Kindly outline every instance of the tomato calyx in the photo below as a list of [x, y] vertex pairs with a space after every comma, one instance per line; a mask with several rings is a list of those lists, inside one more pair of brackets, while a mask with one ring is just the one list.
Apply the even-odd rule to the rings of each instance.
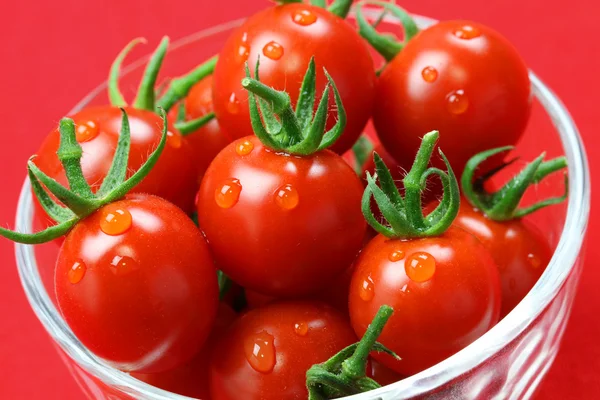
[[[380, 54], [389, 62], [403, 49], [407, 42], [420, 31], [416, 23], [407, 11], [393, 3], [381, 1], [366, 1], [356, 5], [356, 17], [359, 28], [359, 34]], [[404, 37], [403, 41], [399, 41], [391, 35], [378, 33], [376, 28], [389, 13], [399, 20], [404, 32]], [[366, 4], [378, 6], [384, 8], [379, 18], [372, 24], [368, 22], [363, 13], [362, 7]]]
[[[367, 172], [367, 185], [362, 200], [362, 211], [367, 221], [376, 231], [389, 238], [409, 238], [438, 236], [445, 232], [450, 226], [458, 213], [460, 202], [460, 196], [458, 182], [450, 165], [443, 152], [439, 150], [440, 155], [446, 165], [447, 173], [435, 167], [427, 167], [439, 135], [438, 131], [431, 131], [424, 136], [412, 167], [403, 180], [403, 184], [405, 191], [404, 198], [400, 193], [389, 170], [379, 155], [374, 153], [376, 172], [375, 177]], [[432, 175], [437, 175], [443, 184], [443, 196], [438, 206], [426, 216], [422, 212], [421, 193], [425, 188], [428, 178]], [[371, 209], [371, 197], [373, 197], [387, 224], [383, 225], [375, 217]], [[377, 185], [378, 178], [380, 186]]]
[[517, 158], [510, 160], [474, 179], [475, 172], [482, 163], [489, 158], [500, 153], [512, 150], [514, 146], [506, 146], [482, 152], [472, 157], [467, 163], [461, 178], [461, 184], [464, 195], [471, 204], [482, 212], [489, 218], [496, 221], [505, 221], [523, 217], [545, 207], [563, 202], [568, 197], [568, 175], [564, 173], [564, 195], [544, 199], [529, 206], [520, 208], [519, 204], [527, 189], [530, 185], [538, 183], [547, 176], [567, 167], [567, 162], [564, 155], [544, 162], [545, 152], [528, 164], [516, 175], [497, 191], [492, 193], [485, 190], [485, 182], [491, 178], [500, 171], [517, 160]]
[[[246, 77], [242, 81], [242, 86], [250, 92], [249, 103], [251, 123], [255, 134], [264, 145], [275, 151], [283, 152], [294, 155], [307, 156], [330, 147], [342, 134], [346, 125], [346, 116], [340, 95], [333, 80], [325, 68], [324, 71], [328, 81], [320, 100], [317, 110], [313, 113], [316, 97], [316, 77], [314, 57], [310, 61], [300, 89], [300, 94], [295, 111], [292, 107], [290, 96], [285, 91], [278, 91], [259, 82], [259, 61], [257, 61], [254, 80], [251, 77], [249, 68], [246, 63]], [[330, 130], [325, 131], [328, 112], [329, 92], [333, 89], [338, 118], [336, 123]]]
[[376, 381], [366, 376], [366, 367], [369, 354], [373, 351], [386, 353], [399, 360], [398, 355], [376, 341], [393, 313], [392, 306], [382, 305], [361, 340], [357, 343], [345, 348], [324, 363], [313, 365], [306, 373], [306, 383], [309, 394], [309, 400], [320, 400], [331, 399], [361, 393], [381, 387]]
[[353, 146], [352, 149], [352, 153], [354, 156], [354, 169], [359, 178], [362, 174], [363, 168], [369, 156], [372, 152], [374, 148], [374, 144], [373, 143], [366, 134], [362, 134]]
[[[76, 139], [75, 124], [71, 118], [63, 118], [60, 122], [59, 128], [60, 134], [60, 143], [57, 155], [65, 171], [70, 190], [66, 188], [40, 170], [33, 161], [35, 156], [28, 161], [28, 173], [34, 194], [47, 214], [59, 224], [33, 234], [26, 234], [0, 228], [0, 235], [17, 242], [29, 244], [39, 244], [53, 240], [65, 234], [78, 222], [100, 208], [123, 197], [147, 176], [158, 160], [165, 146], [167, 137], [167, 128], [166, 113], [162, 109], [163, 129], [161, 140], [156, 148], [150, 155], [142, 166], [130, 178], [126, 179], [127, 168], [131, 141], [129, 122], [126, 111], [122, 109], [122, 126], [116, 150], [111, 166], [98, 191], [94, 194], [84, 177], [81, 166], [81, 158], [84, 152]], [[57, 203], [50, 194], [60, 201], [63, 205]]]

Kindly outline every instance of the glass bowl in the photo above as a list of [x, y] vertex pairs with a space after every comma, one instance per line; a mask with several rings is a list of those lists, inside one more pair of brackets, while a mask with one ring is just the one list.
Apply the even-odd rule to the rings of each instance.
[[[420, 373], [380, 389], [346, 398], [357, 400], [377, 400], [422, 398], [435, 399], [530, 399], [555, 357], [570, 313], [581, 269], [584, 240], [590, 205], [590, 188], [588, 164], [581, 139], [574, 123], [559, 99], [531, 72], [531, 80], [535, 99], [531, 123], [518, 148], [524, 160], [537, 156], [543, 148], [551, 155], [565, 154], [569, 163], [569, 198], [567, 203], [543, 210], [535, 215], [534, 222], [542, 230], [555, 248], [554, 255], [544, 274], [524, 300], [504, 319], [479, 339], [455, 355]], [[136, 399], [171, 400], [188, 398], [155, 388], [109, 366], [89, 352], [72, 333], [57, 310], [53, 290], [53, 272], [57, 251], [56, 243], [40, 246], [16, 245], [17, 264], [23, 286], [34, 311], [54, 341], [61, 356], [89, 399]], [[184, 73], [201, 61], [217, 53], [231, 31], [243, 21], [238, 20], [190, 35], [172, 45], [163, 69], [163, 76], [174, 76]], [[18, 204], [16, 228], [24, 233], [36, 229], [29, 181], [25, 180]], [[125, 68], [121, 83], [121, 88], [130, 89], [136, 88], [146, 57]], [[90, 104], [107, 104], [106, 83], [94, 90], [73, 108], [71, 114]], [[537, 186], [533, 196], [555, 191], [561, 184], [561, 176]], [[416, 16], [417, 21], [421, 27], [433, 24], [433, 20]], [[398, 29], [391, 20], [389, 27]]]

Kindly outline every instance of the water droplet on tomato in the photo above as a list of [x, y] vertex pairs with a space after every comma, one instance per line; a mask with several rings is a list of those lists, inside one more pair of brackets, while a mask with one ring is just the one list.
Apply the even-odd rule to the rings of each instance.
[[428, 66], [422, 69], [421, 73], [423, 78], [426, 82], [431, 83], [437, 80], [438, 74], [438, 72], [434, 67]]
[[71, 267], [68, 272], [68, 279], [71, 284], [76, 284], [80, 282], [84, 276], [87, 268], [85, 264], [82, 260], [76, 260]]
[[478, 37], [481, 35], [481, 31], [477, 28], [473, 26], [469, 25], [464, 25], [464, 26], [455, 30], [454, 33], [455, 36], [460, 39], [467, 40], [473, 39]]
[[409, 256], [405, 262], [405, 271], [407, 276], [413, 281], [421, 283], [430, 280], [434, 275], [436, 268], [436, 262], [434, 257], [430, 254], [426, 252], [415, 252]]
[[317, 18], [316, 14], [315, 14], [309, 10], [305, 9], [301, 10], [299, 10], [295, 11], [292, 15], [292, 20], [299, 25], [304, 26], [308, 26], [316, 22]]
[[396, 250], [392, 252], [391, 252], [388, 257], [389, 261], [394, 262], [396, 262], [404, 258], [405, 254], [404, 251], [400, 250]]
[[308, 331], [308, 324], [304, 322], [299, 322], [294, 324], [294, 330], [296, 334], [303, 337], [307, 335]]
[[250, 154], [253, 150], [254, 148], [254, 144], [250, 141], [246, 139], [240, 139], [236, 144], [235, 150], [238, 155], [243, 156]]
[[367, 302], [372, 300], [374, 296], [374, 283], [370, 275], [365, 279], [364, 279], [359, 290], [359, 295], [362, 300]]
[[130, 257], [126, 256], [120, 256], [116, 255], [118, 256], [114, 256], [111, 262], [111, 269], [115, 275], [123, 275], [131, 272], [139, 268], [139, 264], [135, 260]]
[[176, 132], [168, 131], [167, 134], [167, 143], [173, 148], [177, 149], [181, 147], [182, 145], [182, 137], [180, 133]]
[[130, 212], [126, 209], [108, 205], [101, 210], [100, 227], [103, 232], [108, 235], [119, 235], [124, 233], [129, 230], [132, 225], [132, 217]]
[[276, 203], [282, 208], [286, 210], [291, 210], [297, 207], [299, 201], [299, 197], [298, 192], [291, 184], [287, 184], [280, 187], [277, 191], [275, 197]]
[[239, 63], [240, 62], [244, 62], [248, 59], [250, 51], [250, 47], [245, 44], [241, 44], [239, 45], [237, 54]]
[[238, 202], [242, 187], [238, 179], [227, 179], [216, 189], [215, 194], [215, 201], [219, 207], [227, 209], [232, 207]]
[[226, 106], [227, 111], [231, 114], [238, 114], [240, 110], [240, 107], [239, 100], [235, 94], [236, 93], [231, 93], [230, 98], [229, 96], [228, 102]]
[[248, 34], [249, 33], [245, 32], [242, 35], [242, 39], [240, 40], [244, 43], [246, 43], [248, 40]]
[[89, 141], [96, 137], [99, 133], [99, 129], [97, 125], [94, 121], [87, 121], [77, 125], [76, 128], [76, 138], [77, 142], [81, 143]]
[[262, 331], [254, 335], [248, 337], [244, 342], [244, 350], [246, 358], [251, 367], [258, 372], [265, 373], [270, 373], [274, 368], [276, 361], [276, 355], [273, 336], [265, 331]]
[[278, 43], [274, 41], [272, 41], [268, 43], [263, 47], [263, 54], [267, 57], [273, 60], [278, 60], [283, 56], [284, 50], [282, 46]]
[[447, 107], [450, 113], [457, 115], [464, 114], [462, 113], [466, 112], [469, 106], [469, 101], [462, 89], [451, 92], [446, 96], [447, 103]]
[[527, 257], [528, 259], [528, 261], [532, 267], [537, 269], [538, 268], [541, 266], [541, 261], [538, 256], [532, 253], [529, 253]]

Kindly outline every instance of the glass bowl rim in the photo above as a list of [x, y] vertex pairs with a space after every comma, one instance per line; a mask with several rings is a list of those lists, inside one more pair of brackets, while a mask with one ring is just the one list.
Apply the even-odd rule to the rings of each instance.
[[[533, 93], [550, 116], [558, 132], [568, 161], [569, 193], [565, 223], [558, 245], [546, 270], [532, 290], [511, 313], [484, 335], [462, 350], [432, 367], [417, 374], [376, 390], [344, 398], [348, 400], [376, 398], [389, 392], [400, 393], [406, 398], [421, 395], [455, 379], [486, 361], [525, 330], [546, 307], [562, 286], [571, 271], [582, 248], [590, 210], [590, 180], [588, 163], [583, 143], [577, 128], [568, 111], [558, 98], [534, 73], [530, 72]], [[112, 386], [135, 398], [141, 396], [163, 400], [182, 400], [191, 398], [157, 388], [133, 378], [128, 374], [115, 369], [98, 359], [81, 344], [67, 326], [47, 294], [39, 275], [33, 247], [29, 245], [15, 244], [15, 250], [19, 275], [27, 297], [34, 311], [52, 338], [73, 361], [105, 384]], [[31, 232], [33, 211], [30, 184], [26, 177], [21, 191], [17, 208], [16, 229], [23, 232]], [[183, 38], [173, 43], [168, 52], [239, 26], [244, 18], [209, 28]], [[81, 109], [93, 98], [106, 88], [106, 81], [88, 94], [70, 111], [69, 116]], [[123, 76], [138, 68], [146, 62], [147, 56], [131, 64], [123, 70]], [[434, 24], [435, 20], [417, 15], [413, 15], [419, 26], [424, 27]], [[364, 10], [367, 15], [375, 10]]]

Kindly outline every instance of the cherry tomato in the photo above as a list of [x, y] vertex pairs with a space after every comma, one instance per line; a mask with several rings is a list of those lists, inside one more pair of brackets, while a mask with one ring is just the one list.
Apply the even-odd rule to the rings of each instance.
[[[214, 158], [230, 141], [223, 132], [220, 125], [215, 118], [201, 128], [196, 131], [186, 135], [186, 140], [190, 144], [194, 157], [194, 161], [198, 171], [198, 182], [200, 182], [206, 170]], [[212, 96], [212, 89], [213, 79], [211, 74], [192, 87], [184, 101], [185, 113], [185, 120], [188, 121], [200, 118], [205, 116], [213, 111]], [[177, 121], [178, 106], [174, 106], [168, 116], [170, 121]]]
[[294, 399], [306, 399], [308, 395], [306, 387], [306, 371], [314, 364], [326, 361], [342, 349], [358, 341], [347, 320], [334, 309], [324, 304], [316, 302], [296, 302], [273, 303], [262, 308], [250, 311], [238, 319], [217, 344], [212, 360], [210, 374], [210, 383], [212, 400], [253, 399], [267, 400]]
[[384, 365], [377, 361], [373, 359], [369, 359], [367, 366], [367, 376], [373, 379], [382, 386], [385, 386], [396, 382], [401, 380], [402, 376], [398, 374], [394, 371], [388, 368]]
[[500, 283], [497, 268], [489, 252], [473, 235], [459, 228], [450, 227], [443, 235], [437, 237], [407, 240], [392, 240], [380, 235], [371, 241], [359, 257], [350, 287], [349, 304], [352, 324], [358, 336], [362, 336], [382, 304], [389, 305], [394, 309], [394, 313], [386, 325], [378, 341], [399, 355], [402, 360], [396, 360], [384, 354], [378, 353], [372, 354], [375, 359], [402, 375], [412, 375], [434, 365], [465, 347], [486, 332], [498, 321], [500, 306]]
[[499, 269], [502, 288], [502, 304], [500, 314], [501, 318], [505, 316], [520, 302], [536, 283], [544, 271], [552, 256], [552, 250], [542, 234], [533, 226], [525, 221], [518, 219], [500, 222], [489, 219], [463, 199], [458, 217], [453, 224], [475, 235], [490, 252]]
[[424, 133], [438, 129], [441, 134], [440, 145], [458, 176], [469, 158], [475, 154], [491, 148], [515, 144], [521, 136], [529, 119], [532, 99], [527, 67], [515, 48], [500, 34], [483, 25], [465, 21], [445, 21], [437, 24], [419, 33], [409, 41], [402, 51], [388, 64], [381, 74], [377, 86], [373, 120], [379, 137], [387, 150], [408, 171]]
[[298, 297], [319, 291], [351, 265], [360, 249], [366, 226], [360, 207], [363, 188], [357, 176], [341, 157], [326, 149], [305, 158], [276, 153], [268, 149], [253, 135], [231, 143], [217, 156], [205, 174], [198, 197], [198, 211], [199, 223], [206, 236], [218, 265], [230, 278], [244, 287], [274, 297]]
[[150, 374], [138, 374], [132, 373], [131, 375], [136, 378], [161, 389], [182, 395], [202, 399], [209, 399], [210, 395], [209, 386], [209, 375], [210, 359], [214, 345], [221, 336], [234, 321], [237, 316], [233, 309], [224, 303], [220, 303], [218, 312], [214, 327], [202, 350], [191, 360], [176, 368], [162, 373]]
[[[355, 30], [345, 21], [322, 8], [306, 4], [294, 3], [272, 7], [256, 14], [245, 21], [230, 37], [221, 51], [214, 73], [214, 85], [213, 96], [216, 115], [221, 125], [233, 139], [253, 135], [247, 103], [248, 95], [239, 82], [245, 77], [244, 66], [247, 61], [252, 69], [260, 56], [260, 81], [278, 90], [287, 90], [294, 105], [298, 98], [300, 87], [310, 59], [314, 56], [317, 71], [316, 90], [319, 95], [324, 89], [327, 81], [323, 71], [324, 66], [336, 83], [347, 115], [346, 129], [340, 139], [332, 146], [332, 150], [340, 154], [351, 148], [369, 119], [372, 111], [376, 78], [372, 59], [365, 43]], [[334, 102], [331, 98], [327, 130], [335, 124], [336, 116]]]
[[[185, 139], [173, 127], [169, 126], [170, 133], [167, 144], [157, 164], [144, 180], [134, 188], [135, 192], [153, 194], [168, 200], [181, 208], [186, 212], [192, 212], [194, 207], [194, 196], [198, 186], [190, 148]], [[77, 132], [77, 139], [83, 149], [82, 168], [85, 177], [94, 192], [99, 188], [110, 167], [119, 136], [122, 115], [119, 108], [110, 106], [99, 106], [83, 110], [70, 117], [75, 121]], [[158, 115], [150, 111], [125, 107], [131, 128], [131, 146], [128, 167], [129, 175], [138, 170], [158, 144], [162, 135], [162, 120]], [[64, 185], [68, 185], [65, 172], [56, 155], [60, 139], [58, 128], [48, 135], [42, 144], [35, 159], [36, 165], [49, 176]], [[48, 218], [39, 203], [35, 212], [47, 223]]]
[[101, 208], [77, 224], [66, 237], [58, 255], [55, 277], [55, 287], [59, 308], [65, 320], [76, 336], [89, 350], [115, 367], [124, 371], [146, 373], [161, 372], [178, 366], [192, 358], [202, 346], [209, 334], [217, 312], [218, 302], [218, 289], [216, 271], [207, 245], [201, 233], [189, 218], [177, 207], [159, 197], [142, 194], [134, 194]]

